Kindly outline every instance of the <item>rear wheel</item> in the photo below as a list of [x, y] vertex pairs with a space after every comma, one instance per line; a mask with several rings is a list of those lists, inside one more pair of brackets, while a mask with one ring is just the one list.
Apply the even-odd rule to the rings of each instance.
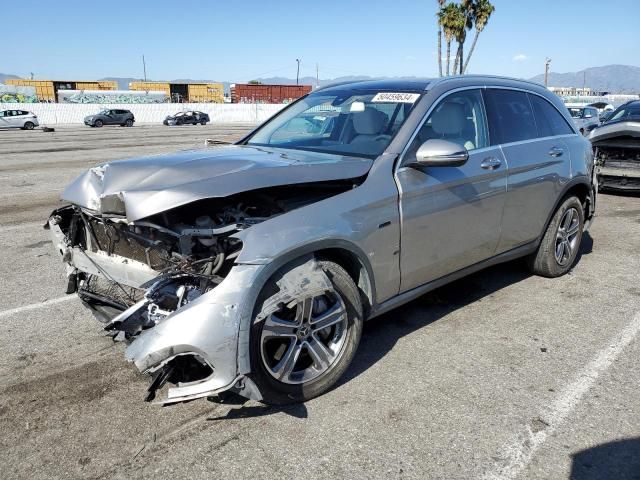
[[26, 130], [33, 130], [35, 126], [33, 122], [28, 121], [26, 121], [23, 128]]
[[126, 127], [132, 127], [134, 122], [133, 121], [132, 119], [127, 119], [125, 123]]
[[289, 272], [283, 274], [280, 285], [292, 285], [280, 289], [274, 284], [268, 284], [262, 294], [251, 331], [251, 351], [252, 377], [262, 394], [264, 402], [272, 404], [285, 404], [305, 401], [327, 392], [346, 371], [354, 356], [359, 343], [362, 329], [362, 307], [358, 290], [352, 279], [342, 267], [330, 261], [319, 261], [318, 265], [330, 281], [331, 288], [314, 294], [292, 294], [298, 285], [290, 284], [303, 279]]
[[98, 128], [102, 127], [104, 123], [103, 122], [102, 120], [97, 120], [95, 121], [93, 126], [97, 127]]
[[553, 216], [551, 221], [536, 253], [529, 258], [529, 267], [533, 273], [547, 277], [557, 277], [565, 274], [572, 268], [576, 260], [581, 243], [584, 226], [584, 212], [580, 200], [575, 196], [570, 196], [564, 200]]
[[204, 121], [202, 121], [199, 123], [203, 126], [205, 126], [207, 122], [203, 120]]

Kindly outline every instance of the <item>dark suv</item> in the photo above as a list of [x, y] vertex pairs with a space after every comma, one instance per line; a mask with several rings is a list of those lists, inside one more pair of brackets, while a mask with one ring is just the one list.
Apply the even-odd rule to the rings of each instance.
[[132, 127], [136, 119], [131, 111], [122, 109], [104, 109], [97, 114], [88, 116], [84, 118], [84, 124], [93, 127], [101, 127], [104, 125], [116, 125]]

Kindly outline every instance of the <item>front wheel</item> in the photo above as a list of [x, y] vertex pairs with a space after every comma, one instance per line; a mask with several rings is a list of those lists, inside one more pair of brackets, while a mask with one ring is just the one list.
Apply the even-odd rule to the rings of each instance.
[[101, 120], [97, 120], [95, 121], [93, 126], [99, 128], [103, 126], [103, 121]]
[[556, 211], [551, 220], [536, 253], [529, 257], [529, 267], [533, 273], [547, 277], [559, 277], [568, 272], [573, 266], [576, 260], [581, 243], [584, 226], [584, 211], [580, 200], [573, 195], [564, 200]]
[[125, 123], [126, 127], [132, 127], [134, 122], [132, 121], [134, 120], [128, 119], [127, 119]]
[[267, 284], [259, 300], [251, 330], [251, 352], [252, 378], [258, 387], [266, 404], [285, 404], [305, 401], [327, 392], [345, 372], [354, 357], [361, 337], [363, 316], [359, 292], [352, 279], [342, 267], [330, 261], [317, 261], [318, 270], [314, 273], [327, 281], [327, 287], [316, 291], [305, 291], [297, 282], [309, 279], [292, 270], [285, 272], [277, 283]]
[[203, 126], [205, 126], [207, 122], [203, 120], [204, 121], [202, 121], [199, 123]]

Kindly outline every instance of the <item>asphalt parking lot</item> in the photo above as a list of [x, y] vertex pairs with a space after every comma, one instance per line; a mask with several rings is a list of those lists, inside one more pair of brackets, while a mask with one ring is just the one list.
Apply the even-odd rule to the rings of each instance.
[[255, 403], [199, 401], [162, 408], [141, 401], [148, 381], [123, 360], [124, 347], [103, 335], [100, 326], [75, 298], [63, 295], [63, 269], [42, 227], [62, 188], [86, 167], [107, 160], [201, 146], [206, 138], [235, 140], [250, 126], [136, 126], [132, 128], [58, 127], [55, 133], [0, 130], [0, 292], [0, 462], [3, 478], [262, 478], [625, 479], [640, 478], [640, 371], [640, 197], [600, 194], [596, 221], [584, 238], [580, 260], [569, 276], [551, 280], [528, 275], [518, 262], [498, 266], [456, 282], [368, 323], [355, 362], [335, 390], [303, 405], [277, 408]]

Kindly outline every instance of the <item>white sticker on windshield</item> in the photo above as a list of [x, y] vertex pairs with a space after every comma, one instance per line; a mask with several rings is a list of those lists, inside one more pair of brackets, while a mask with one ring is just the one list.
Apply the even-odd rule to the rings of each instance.
[[414, 103], [420, 96], [420, 94], [414, 93], [392, 92], [384, 92], [382, 93], [378, 93], [372, 98], [372, 103]]

